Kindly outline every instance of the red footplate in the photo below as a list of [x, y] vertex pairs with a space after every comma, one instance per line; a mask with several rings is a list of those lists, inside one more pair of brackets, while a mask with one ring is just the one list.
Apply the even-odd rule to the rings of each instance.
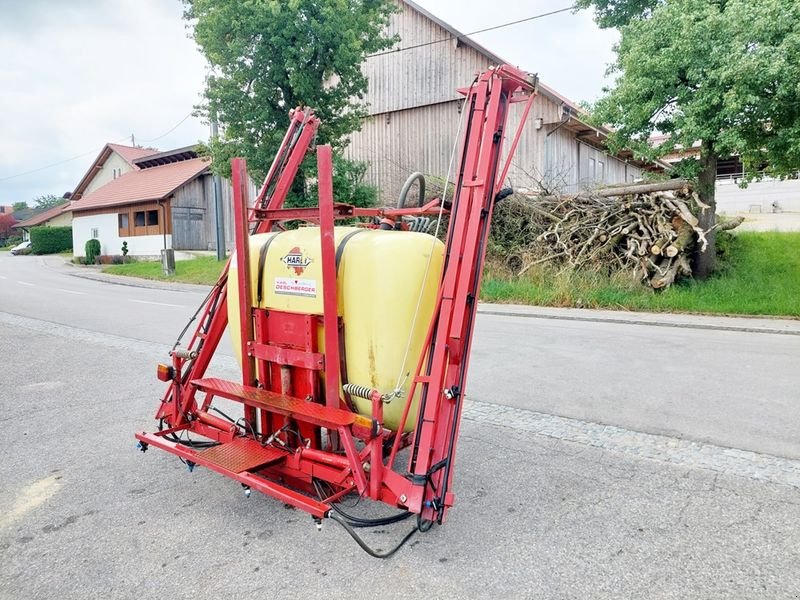
[[232, 441], [203, 450], [199, 450], [195, 453], [204, 460], [235, 473], [241, 473], [281, 461], [287, 456], [287, 452], [271, 447], [265, 447], [252, 439], [244, 438], [237, 438]]

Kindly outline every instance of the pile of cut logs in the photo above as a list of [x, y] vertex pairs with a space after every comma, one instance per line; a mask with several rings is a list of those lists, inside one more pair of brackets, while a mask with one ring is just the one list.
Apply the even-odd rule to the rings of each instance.
[[[619, 271], [627, 272], [656, 289], [668, 288], [679, 276], [691, 276], [691, 255], [695, 248], [705, 252], [707, 245], [707, 232], [698, 226], [698, 212], [711, 209], [700, 200], [689, 182], [681, 179], [661, 182], [616, 186], [570, 196], [512, 197], [500, 203], [493, 225], [493, 234], [505, 238], [502, 245], [514, 247], [506, 259], [510, 268], [520, 275], [537, 264], [555, 262], [577, 268], [608, 272]], [[739, 225], [741, 218], [715, 225], [715, 229], [730, 229]]]

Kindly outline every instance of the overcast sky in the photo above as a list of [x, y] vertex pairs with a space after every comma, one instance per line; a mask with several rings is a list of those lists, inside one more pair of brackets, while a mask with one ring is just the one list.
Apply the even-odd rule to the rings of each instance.
[[[200, 99], [206, 64], [187, 33], [179, 0], [0, 0], [0, 205], [29, 200], [44, 194], [62, 194], [73, 189], [105, 142], [130, 143], [132, 133], [136, 143], [165, 150], [188, 145], [208, 137], [208, 126], [189, 114]], [[595, 100], [600, 93], [607, 64], [612, 61], [616, 32], [599, 30], [586, 11], [576, 14], [568, 12], [473, 36], [476, 41], [510, 62], [540, 75], [541, 80], [573, 100]], [[569, 6], [568, 0], [416, 0], [420, 5], [465, 33]]]

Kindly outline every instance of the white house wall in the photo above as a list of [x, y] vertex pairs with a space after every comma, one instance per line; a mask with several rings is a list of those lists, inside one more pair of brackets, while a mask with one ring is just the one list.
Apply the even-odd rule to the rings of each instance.
[[121, 175], [134, 169], [114, 150], [110, 155], [101, 168], [91, 180], [82, 195], [85, 196], [106, 184], [114, 179], [114, 173], [117, 169]]
[[[771, 213], [775, 212], [792, 213], [800, 213], [800, 180], [773, 181], [752, 182], [747, 188], [742, 189], [733, 181], [718, 181], [716, 187], [716, 194], [717, 212], [724, 214], [751, 213]], [[777, 207], [772, 205], [777, 203]]]
[[66, 227], [71, 226], [72, 218], [72, 213], [69, 211], [60, 214], [44, 223], [44, 226], [51, 227]]
[[[164, 246], [164, 235], [154, 235], [130, 236], [123, 238], [119, 236], [118, 217], [117, 213], [82, 216], [78, 212], [72, 220], [74, 256], [85, 257], [85, 245], [88, 240], [93, 238], [92, 229], [97, 229], [97, 238], [101, 244], [101, 255], [121, 255], [122, 242], [127, 240], [129, 256], [158, 256]], [[172, 235], [166, 234], [167, 249], [172, 247]]]

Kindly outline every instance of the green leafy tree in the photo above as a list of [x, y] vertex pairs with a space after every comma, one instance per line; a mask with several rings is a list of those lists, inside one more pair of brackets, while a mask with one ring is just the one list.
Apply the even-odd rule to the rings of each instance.
[[[228, 176], [231, 156], [244, 156], [248, 161], [248, 168], [257, 180], [264, 176], [279, 146], [289, 122], [288, 111], [297, 106], [311, 106], [321, 120], [317, 143], [331, 143], [338, 151], [346, 145], [348, 134], [357, 130], [365, 111], [361, 103], [368, 83], [359, 66], [367, 55], [390, 47], [397, 40], [384, 36], [384, 30], [395, 5], [388, 0], [184, 0], [186, 18], [192, 23], [194, 38], [211, 65], [212, 74], [207, 80], [204, 103], [198, 110], [210, 119], [215, 114], [223, 133], [210, 147], [218, 173]], [[307, 160], [294, 187], [295, 203], [308, 204], [305, 177], [314, 168]]]
[[68, 201], [63, 197], [61, 197], [51, 194], [40, 196], [34, 199], [35, 208], [40, 209], [48, 209], [62, 204]]
[[24, 210], [29, 208], [27, 202], [16, 202], [12, 204], [12, 211], [16, 212], [17, 211]]
[[[800, 167], [800, 3], [781, 0], [581, 0], [596, 7], [599, 24], [620, 27], [621, 39], [616, 49], [617, 59], [609, 71], [617, 76], [616, 83], [594, 107], [595, 119], [616, 128], [611, 147], [630, 146], [646, 156], [654, 157], [701, 142], [699, 160], [686, 160], [679, 166], [683, 174], [697, 177], [699, 195], [711, 207], [700, 214], [700, 225], [708, 232], [709, 249], [695, 255], [695, 275], [702, 280], [713, 271], [715, 255], [714, 237], [715, 213], [714, 188], [717, 159], [737, 154], [751, 177], [759, 177], [761, 172], [778, 177], [788, 176]], [[649, 146], [646, 139], [659, 132], [668, 137], [657, 149]]]
[[602, 28], [619, 27], [628, 24], [631, 20], [644, 18], [650, 15], [655, 8], [665, 0], [579, 0], [575, 3], [577, 8], [594, 8], [597, 22]]

